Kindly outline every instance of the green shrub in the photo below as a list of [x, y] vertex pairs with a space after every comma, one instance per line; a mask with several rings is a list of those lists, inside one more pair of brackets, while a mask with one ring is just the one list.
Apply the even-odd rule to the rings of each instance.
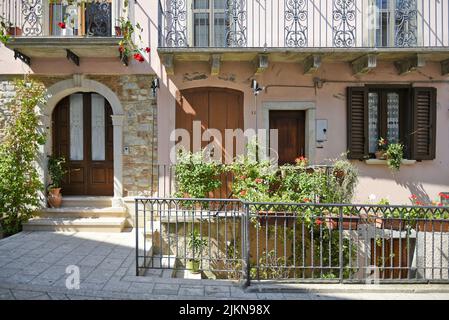
[[220, 175], [223, 170], [221, 165], [215, 162], [206, 161], [203, 156], [203, 152], [193, 153], [185, 151], [180, 151], [178, 155], [176, 168], [175, 169], [175, 176], [177, 184], [177, 189], [176, 196], [179, 197], [202, 198], [208, 198], [209, 193], [221, 187]]
[[20, 231], [22, 223], [28, 220], [39, 203], [39, 191], [43, 191], [43, 185], [40, 180], [35, 164], [38, 157], [39, 146], [45, 144], [45, 134], [39, 130], [39, 117], [36, 112], [36, 107], [45, 103], [44, 89], [42, 85], [32, 80], [24, 79], [15, 82], [16, 94], [12, 101], [7, 105], [12, 115], [6, 130], [5, 136], [0, 147], [0, 211], [5, 217], [2, 223], [6, 235], [10, 235]]
[[393, 171], [399, 171], [403, 157], [403, 145], [399, 143], [392, 143], [394, 144], [389, 144], [386, 152], [387, 158], [387, 163], [389, 168]]
[[52, 188], [59, 188], [61, 187], [61, 183], [66, 172], [64, 165], [66, 161], [64, 157], [60, 157], [50, 156], [48, 158], [48, 172], [50, 176], [51, 180], [51, 184], [47, 187]]

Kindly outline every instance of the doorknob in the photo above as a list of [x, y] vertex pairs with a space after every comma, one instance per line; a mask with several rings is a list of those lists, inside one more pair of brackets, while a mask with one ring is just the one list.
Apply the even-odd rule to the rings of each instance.
[[75, 169], [71, 169], [72, 172], [76, 172], [81, 171], [81, 168], [77, 168]]

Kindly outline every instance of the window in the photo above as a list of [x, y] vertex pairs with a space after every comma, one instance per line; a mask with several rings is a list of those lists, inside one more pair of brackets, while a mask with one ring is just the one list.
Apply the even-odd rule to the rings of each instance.
[[414, 88], [390, 85], [378, 86], [354, 87], [348, 88], [348, 146], [349, 152], [348, 159], [364, 159], [372, 157], [377, 149], [377, 143], [380, 136], [386, 139], [391, 143], [401, 142], [404, 146], [404, 158], [418, 160], [435, 159], [436, 115], [436, 88]]
[[374, 0], [376, 8], [375, 43], [377, 47], [390, 47], [394, 46], [405, 47], [417, 45], [417, 9], [416, 0]]
[[227, 4], [227, 0], [192, 0], [193, 2], [192, 6], [193, 22], [193, 45], [196, 47], [206, 47], [210, 46], [219, 47], [225, 47], [227, 44], [226, 37], [229, 24], [229, 19], [226, 10]]

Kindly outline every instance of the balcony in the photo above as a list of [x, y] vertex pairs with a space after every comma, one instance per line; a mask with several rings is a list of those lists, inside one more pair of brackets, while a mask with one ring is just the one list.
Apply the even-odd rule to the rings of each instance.
[[32, 58], [67, 58], [79, 66], [81, 58], [99, 57], [104, 58], [119, 58], [118, 43], [121, 37], [118, 20], [123, 12], [123, 0], [96, 0], [89, 3], [79, 3], [62, 0], [0, 0], [0, 16], [6, 27], [6, 31], [10, 38], [6, 46], [13, 50], [16, 59], [18, 58], [30, 65]]
[[447, 3], [410, 0], [359, 0], [280, 0], [276, 1], [238, 0], [221, 1], [217, 0], [187, 1], [189, 0], [167, 1], [159, 0], [159, 53], [163, 56], [166, 66], [175, 61], [211, 61], [219, 54], [219, 61], [245, 60], [249, 61], [256, 60], [261, 68], [268, 60], [259, 54], [270, 55], [269, 61], [279, 61], [300, 62], [309, 59], [308, 64], [316, 65], [318, 61], [336, 61], [353, 62], [368, 54], [373, 55], [362, 60], [363, 69], [369, 68], [374, 60], [400, 61], [403, 65], [412, 63], [412, 67], [419, 67], [424, 60], [444, 62], [447, 70], [449, 55], [449, 28]]

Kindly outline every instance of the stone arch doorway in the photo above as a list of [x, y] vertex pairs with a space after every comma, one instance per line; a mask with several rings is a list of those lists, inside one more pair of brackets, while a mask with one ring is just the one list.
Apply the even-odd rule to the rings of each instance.
[[63, 156], [66, 160], [67, 171], [62, 182], [62, 187], [65, 195], [113, 196], [114, 171], [113, 164], [113, 138], [112, 109], [108, 101], [102, 96], [96, 93], [86, 93], [78, 92], [63, 98], [55, 107], [52, 114], [52, 154], [56, 156]]
[[[46, 127], [51, 138], [53, 129], [51, 122], [53, 111], [59, 102], [66, 97], [78, 92], [96, 93], [104, 97], [109, 103], [112, 110], [113, 140], [113, 194], [114, 196], [113, 205], [121, 205], [123, 196], [122, 173], [123, 160], [122, 159], [124, 109], [117, 95], [109, 88], [103, 84], [95, 80], [87, 79], [82, 75], [74, 75], [72, 79], [69, 79], [58, 82], [48, 88], [48, 99], [46, 104], [43, 109], [42, 124]], [[53, 147], [53, 143], [52, 139], [47, 139], [39, 164], [43, 181], [48, 181], [47, 162], [47, 156], [52, 154]]]

